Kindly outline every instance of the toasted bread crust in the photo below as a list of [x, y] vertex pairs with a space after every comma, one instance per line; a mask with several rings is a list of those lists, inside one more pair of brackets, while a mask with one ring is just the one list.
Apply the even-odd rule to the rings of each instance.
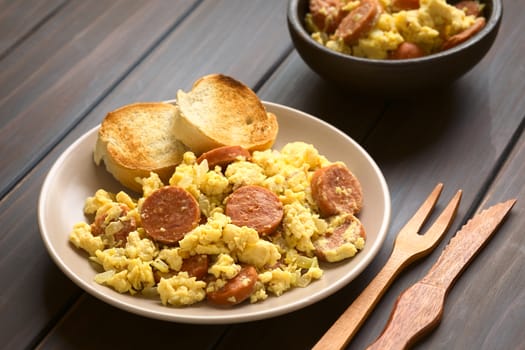
[[197, 155], [221, 146], [239, 146], [250, 151], [268, 149], [273, 145], [278, 131], [277, 117], [267, 111], [257, 96], [250, 88], [233, 78], [218, 74], [211, 74], [198, 79], [188, 94], [180, 90], [177, 94], [177, 102], [173, 104], [160, 102], [136, 103], [124, 106], [108, 113], [103, 121], [99, 130], [94, 157], [95, 163], [104, 162], [107, 170], [122, 184], [133, 191], [142, 192], [142, 186], [136, 179], [147, 177], [153, 172], [157, 173], [163, 182], [167, 183], [175, 168], [181, 162], [185, 151], [190, 150]]
[[136, 103], [124, 106], [108, 113], [103, 121], [99, 130], [94, 157], [96, 163], [104, 162], [107, 170], [120, 182], [125, 186], [137, 192], [141, 192], [142, 187], [135, 179], [149, 176], [151, 171], [157, 173], [164, 182], [168, 181], [174, 170], [175, 166], [179, 164], [186, 149], [182, 143], [176, 139], [174, 131], [174, 123], [177, 107], [166, 103], [154, 102], [152, 103]]
[[179, 110], [177, 115], [175, 132], [177, 137], [196, 154], [200, 154], [214, 148], [222, 146], [237, 145], [252, 151], [270, 148], [274, 143], [278, 130], [277, 118], [272, 114], [267, 112], [257, 95], [248, 87], [233, 78], [218, 74], [213, 74], [202, 77], [195, 82], [190, 92], [178, 91], [177, 96], [177, 103]]

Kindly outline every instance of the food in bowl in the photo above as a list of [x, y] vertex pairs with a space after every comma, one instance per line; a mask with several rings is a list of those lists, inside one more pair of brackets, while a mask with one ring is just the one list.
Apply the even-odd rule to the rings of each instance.
[[[308, 286], [312, 281], [322, 278], [323, 272], [319, 261], [330, 263], [352, 258], [364, 247], [366, 238], [364, 227], [357, 216], [361, 210], [363, 200], [360, 182], [345, 164], [328, 160], [313, 145], [298, 141], [289, 143], [280, 149], [248, 149], [239, 145], [221, 145], [202, 152], [186, 150], [166, 182], [153, 170], [145, 177], [135, 177], [133, 181], [141, 186], [140, 194], [133, 194], [135, 187], [115, 193], [100, 189], [85, 201], [84, 209], [87, 219], [74, 225], [68, 240], [75, 246], [87, 252], [89, 260], [100, 270], [94, 280], [121, 293], [142, 294], [158, 297], [163, 305], [182, 306], [191, 305], [206, 300], [215, 305], [235, 305], [248, 300], [253, 303], [264, 300], [270, 295], [279, 296], [292, 288]], [[146, 151], [151, 147], [158, 147], [150, 137], [137, 137], [133, 143], [138, 150]], [[128, 124], [141, 106], [134, 104], [131, 116], [113, 121], [117, 130], [120, 123]], [[141, 135], [147, 132], [147, 118], [140, 117], [142, 130], [128, 129]], [[123, 166], [119, 180], [131, 178]], [[129, 139], [112, 138], [111, 142], [130, 142]], [[161, 112], [169, 108], [156, 106], [153, 110]], [[199, 108], [207, 104], [205, 99], [199, 99]], [[145, 104], [145, 108], [152, 114], [151, 105]], [[242, 97], [237, 102], [242, 111]], [[273, 117], [269, 122], [273, 131]]]
[[332, 50], [358, 57], [376, 59], [404, 59], [421, 57], [449, 49], [467, 40], [481, 30], [487, 22], [483, 16], [483, 4], [475, 0], [461, 1], [453, 5], [449, 4], [444, 0], [309, 0], [309, 11], [305, 17], [306, 28], [314, 40]]

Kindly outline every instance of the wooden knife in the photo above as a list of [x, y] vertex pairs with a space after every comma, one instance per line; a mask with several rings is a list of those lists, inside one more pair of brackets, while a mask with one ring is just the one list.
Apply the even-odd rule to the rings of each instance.
[[495, 205], [477, 214], [462, 227], [451, 240], [429, 272], [418, 282], [399, 295], [389, 320], [383, 332], [374, 343], [369, 346], [367, 350], [386, 349], [406, 349], [431, 330], [440, 322], [442, 315], [446, 296], [455, 281], [500, 225], [517, 200], [513, 199]]

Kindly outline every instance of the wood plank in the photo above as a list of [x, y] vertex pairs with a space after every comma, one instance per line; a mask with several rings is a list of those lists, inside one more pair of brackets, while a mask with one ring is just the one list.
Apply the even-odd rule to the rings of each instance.
[[[380, 165], [385, 167], [388, 179], [392, 185], [397, 220], [408, 217], [420, 199], [417, 194], [442, 176], [453, 181], [447, 184], [448, 191], [453, 191], [452, 186], [467, 182], [470, 195], [464, 203], [476, 203], [473, 190], [481, 188], [479, 182], [468, 180], [469, 175], [478, 170], [477, 166], [483, 161], [480, 174], [491, 174], [495, 160], [502, 151], [510, 135], [523, 116], [516, 113], [523, 110], [523, 102], [518, 99], [518, 93], [504, 90], [506, 82], [496, 82], [492, 75], [507, 77], [511, 75], [510, 68], [502, 66], [492, 67], [485, 61], [482, 67], [490, 72], [476, 76], [474, 72], [460, 82], [455, 89], [461, 89], [465, 86], [472, 91], [467, 105], [482, 103], [464, 116], [458, 110], [463, 104], [454, 103], [455, 93], [434, 96], [437, 100], [428, 102], [428, 107], [438, 109], [430, 115], [436, 118], [427, 125], [417, 118], [427, 111], [427, 105], [420, 103], [407, 112], [394, 104], [388, 111], [382, 127], [366, 139], [364, 134], [356, 133], [381, 161]], [[4, 344], [20, 347], [31, 343], [31, 339], [35, 339], [35, 332], [42, 330], [42, 322], [44, 313], [51, 318], [60, 313], [60, 305], [66, 308], [70, 302], [60, 298], [74, 297], [74, 291], [70, 294], [56, 295], [54, 285], [66, 286], [68, 281], [56, 283], [46, 282], [48, 274], [38, 275], [42, 270], [30, 271], [36, 267], [46, 270], [52, 270], [59, 278], [60, 275], [41, 247], [34, 246], [38, 233], [34, 219], [36, 213], [29, 213], [19, 221], [17, 214], [34, 206], [43, 174], [62, 149], [77, 136], [102, 118], [105, 111], [122, 103], [130, 102], [141, 96], [156, 98], [161, 95], [170, 94], [174, 87], [188, 87], [194, 78], [190, 72], [179, 73], [179, 69], [183, 70], [193, 66], [192, 58], [185, 57], [182, 53], [176, 58], [183, 58], [183, 67], [172, 67], [166, 70], [150, 70], [145, 66], [138, 67], [141, 74], [122, 81], [108, 101], [93, 110], [69, 136], [23, 181], [4, 200], [0, 205], [3, 222], [8, 222], [7, 231], [8, 239], [0, 242], [1, 252], [9, 252], [2, 266], [18, 266], [11, 264], [21, 262], [12, 257], [18, 254], [23, 257], [36, 254], [36, 258], [31, 256], [31, 266], [22, 263], [21, 271], [17, 274], [13, 271], [2, 271], [2, 276], [15, 277], [14, 284], [2, 300], [9, 300], [12, 305], [27, 305], [23, 310], [15, 310], [23, 314], [13, 318], [14, 308], [1, 313], [0, 320], [3, 325], [14, 320], [18, 323], [18, 327], [13, 327], [19, 335], [13, 343], [15, 336], [2, 334], [2, 338], [6, 337]], [[275, 346], [275, 340], [278, 336], [290, 349], [299, 348], [306, 348], [314, 342], [342, 309], [342, 305], [350, 301], [384, 261], [389, 249], [385, 248], [376, 261], [353, 283], [339, 293], [323, 302], [295, 313], [278, 318], [234, 327], [223, 342], [223, 346], [243, 344], [243, 340], [250, 340], [249, 335], [259, 334], [257, 343], [249, 342], [255, 348]], [[54, 345], [58, 347], [68, 347], [68, 339], [74, 339], [78, 330], [71, 327], [75, 322], [68, 323], [68, 319], [77, 320], [97, 314], [104, 315], [108, 312], [107, 305], [88, 297], [88, 301], [83, 300], [51, 334], [42, 344], [43, 347]], [[376, 324], [374, 331], [381, 331], [395, 296], [420, 274], [426, 271], [425, 264], [412, 270], [411, 277], [402, 279], [383, 302], [376, 318], [365, 325]], [[391, 140], [403, 140], [402, 136], [417, 137], [417, 133], [406, 131], [415, 122], [416, 131], [431, 127], [436, 128], [433, 140], [416, 140], [419, 150], [405, 148], [389, 153], [384, 149], [386, 145], [392, 147]], [[259, 71], [252, 74], [236, 61], [218, 60], [209, 64], [208, 69], [222, 68], [229, 72], [240, 72], [253, 87], [259, 84], [260, 72], [270, 68], [253, 67]], [[480, 132], [485, 133], [489, 141], [484, 145], [472, 144], [467, 136], [463, 141], [449, 141], [454, 136], [463, 136], [468, 124], [478, 126], [480, 118], [475, 118], [474, 113], [480, 113], [488, 122]], [[467, 163], [456, 169], [451, 167], [443, 160], [432, 164], [428, 159], [446, 159], [447, 153], [456, 151], [452, 146], [469, 146], [475, 148], [461, 156], [474, 156], [472, 160], [465, 158]], [[271, 78], [272, 84], [263, 87], [262, 91], [268, 91], [262, 97], [285, 90], [289, 81]], [[501, 84], [501, 96], [489, 96], [482, 86], [488, 82]], [[443, 114], [451, 113], [451, 109], [460, 122], [463, 132], [457, 134], [453, 126], [458, 121], [437, 119]], [[151, 76], [145, 73], [157, 72], [160, 76], [170, 71], [184, 76], [177, 75], [172, 82], [167, 76], [161, 77], [155, 76], [155, 83], [149, 84]], [[402, 166], [412, 162], [422, 169], [422, 174], [414, 174]], [[506, 63], [513, 67], [520, 62], [513, 51], [509, 51]], [[33, 300], [34, 296], [15, 294], [22, 288], [39, 295], [43, 295], [42, 299]], [[33, 324], [22, 324], [35, 315], [28, 313], [35, 305], [39, 316]], [[99, 344], [107, 340], [111, 343], [112, 339], [102, 338], [97, 343], [94, 339], [86, 338], [90, 333], [86, 333], [82, 338], [94, 342], [89, 344]], [[356, 344], [366, 345], [373, 335], [356, 340]], [[213, 60], [212, 53], [203, 48], [204, 58]], [[308, 105], [312, 102], [306, 100], [294, 102], [296, 106]], [[290, 334], [290, 329], [296, 326], [300, 329], [300, 335]], [[127, 323], [119, 331], [129, 331], [134, 326]], [[150, 63], [159, 60], [170, 61], [167, 57], [159, 53], [162, 58], [153, 59]], [[514, 294], [515, 303], [520, 306], [520, 294]], [[338, 113], [334, 113], [327, 118], [338, 121]], [[319, 106], [314, 104], [309, 110], [324, 110]], [[118, 312], [109, 319], [118, 323]], [[165, 343], [165, 339], [153, 339], [159, 345]], [[400, 131], [401, 135], [390, 136], [388, 132]], [[476, 152], [487, 154], [487, 159], [477, 156]], [[523, 91], [522, 84], [516, 81], [519, 91]], [[170, 48], [161, 45], [163, 51], [169, 52]], [[403, 122], [406, 113], [410, 116], [407, 122]], [[464, 216], [467, 211], [464, 207], [460, 213]], [[174, 84], [168, 88], [160, 83]], [[295, 101], [291, 93], [288, 97], [291, 101]], [[172, 324], [161, 324], [167, 329]], [[512, 280], [512, 274], [507, 277], [507, 281]], [[450, 339], [450, 344], [455, 345], [454, 339]], [[236, 51], [227, 57], [235, 57]], [[466, 298], [465, 304], [473, 303]], [[286, 103], [287, 98], [282, 98], [281, 102]], [[513, 315], [509, 307], [507, 314]], [[26, 337], [25, 343], [21, 340], [22, 336]], [[445, 106], [440, 105], [443, 101], [447, 102]], [[389, 240], [394, 232], [391, 230]], [[514, 43], [521, 41], [519, 37]], [[154, 332], [155, 326], [149, 330]], [[153, 90], [158, 87], [160, 92]], [[377, 143], [383, 143], [381, 148]]]
[[[286, 4], [278, 0], [249, 2], [238, 0], [207, 1], [193, 11], [191, 15], [148, 56], [133, 72], [90, 112], [89, 116], [96, 123], [100, 122], [108, 112], [120, 106], [138, 101], [156, 101], [176, 98], [177, 89], [188, 91], [197, 79], [207, 74], [218, 73], [229, 75], [255, 89], [269, 72], [285, 58], [292, 49], [292, 45], [286, 29]], [[219, 22], [221, 30], [214, 30]]]
[[[2, 64], [9, 68], [0, 71], [0, 113], [3, 117], [0, 123], [0, 136], [2, 140], [1, 157], [10, 167], [0, 167], [0, 198], [14, 185], [21, 175], [28, 171], [61, 137], [83, 117], [88, 110], [128, 73], [185, 14], [194, 4], [194, 0], [186, 0], [175, 3], [167, 0], [156, 0], [152, 2], [119, 0], [111, 2], [111, 6], [103, 2], [74, 1], [63, 8], [49, 21], [44, 24], [3, 60]], [[18, 138], [20, 134], [26, 135], [24, 139]]]
[[[237, 1], [236, 7], [239, 11], [231, 12], [231, 1], [225, 2], [210, 1], [201, 4], [185, 21], [191, 21], [191, 25], [184, 22], [162, 41], [154, 51], [122, 79], [117, 86], [104, 97], [104, 101], [90, 112], [88, 107], [98, 95], [88, 95], [84, 108], [77, 106], [79, 115], [83, 113], [87, 115], [64, 140], [51, 151], [0, 203], [0, 218], [6, 223], [4, 236], [0, 244], [0, 251], [9, 253], [3, 254], [2, 276], [10, 281], [11, 287], [3, 292], [2, 300], [9, 300], [9, 306], [0, 304], [0, 324], [10, 324], [9, 332], [1, 333], [0, 342], [19, 348], [29, 347], [53, 326], [57, 319], [78, 295], [79, 290], [58, 270], [47, 254], [40, 240], [36, 219], [35, 203], [46, 172], [60, 153], [80, 135], [99, 122], [108, 110], [122, 104], [144, 99], [159, 99], [172, 97], [177, 88], [189, 88], [195, 79], [206, 72], [218, 71], [235, 76], [252, 86], [286, 55], [291, 48], [288, 36], [274, 36], [285, 31], [285, 4], [278, 0], [257, 3]], [[96, 299], [91, 306], [78, 306], [68, 317], [91, 317], [86, 314], [105, 314], [108, 306]], [[74, 337], [78, 330], [66, 329], [67, 318], [40, 346], [61, 343], [64, 338]], [[220, 51], [213, 45], [199, 44], [198, 55], [189, 56], [183, 47], [195, 44], [196, 34], [222, 43]], [[209, 31], [218, 18], [229, 23], [231, 32]], [[249, 38], [265, 48], [261, 52], [252, 47], [248, 50], [239, 49]], [[251, 16], [250, 25], [246, 31], [233, 31], [237, 22], [247, 23], [246, 15]], [[157, 323], [144, 322], [141, 332], [154, 334]], [[134, 325], [127, 323], [120, 328], [116, 325], [115, 332], [128, 332]], [[81, 104], [85, 102], [79, 94], [78, 98], [57, 104]], [[101, 338], [86, 336], [87, 345], [105, 341]], [[94, 56], [89, 56], [83, 65], [92, 70], [90, 60], [100, 61]], [[163, 345], [166, 339], [152, 337], [153, 344]], [[20, 293], [21, 288], [28, 293], [42, 296], [45, 300]], [[32, 256], [24, 263], [19, 262], [23, 256]], [[63, 114], [63, 120], [70, 120], [72, 115]], [[18, 212], [24, 212], [28, 215], [19, 219]], [[9, 268], [20, 263], [19, 271]], [[123, 317], [124, 312], [118, 312], [116, 318]], [[266, 32], [261, 32], [262, 27], [271, 28]], [[55, 286], [60, 286], [60, 290], [54, 293]], [[24, 309], [17, 309], [16, 305], [23, 305]], [[49, 281], [43, 284], [42, 277]]]
[[[525, 244], [525, 236], [522, 231], [525, 226], [525, 190], [523, 173], [525, 175], [525, 137], [522, 126], [518, 131], [521, 136], [514, 150], [503, 166], [501, 171], [498, 175], [480, 204], [478, 210], [511, 198], [518, 198], [516, 203], [507, 219], [488, 244], [478, 255], [452, 289], [446, 303], [442, 322], [436, 330], [418, 344], [418, 349], [427, 349], [436, 344], [443, 348], [472, 349], [521, 349], [525, 347], [525, 340], [520, 325], [525, 324], [525, 275], [522, 270], [525, 265], [525, 256], [523, 248]], [[450, 336], [459, 332], [463, 335], [460, 339]]]
[[[519, 5], [506, 0], [505, 5], [506, 18], [494, 47], [478, 66], [446, 91], [388, 103], [381, 120], [371, 134], [366, 136], [362, 144], [374, 157], [385, 174], [391, 190], [394, 220], [383, 248], [370, 266], [355, 280], [339, 292], [321, 302], [289, 315], [249, 324], [232, 327], [218, 349], [229, 349], [237, 343], [247, 342], [255, 331], [260, 336], [251, 349], [265, 349], [274, 345], [275, 339], [279, 339], [289, 349], [311, 348], [325, 331], [382, 267], [390, 253], [395, 235], [425, 197], [420, 194], [429, 192], [438, 181], [445, 181], [442, 203], [449, 199], [456, 189], [463, 188], [465, 192], [456, 221], [443, 242], [434, 253], [399, 278], [383, 298], [364, 326], [367, 332], [359, 332], [350, 346], [357, 349], [366, 348], [381, 332], [399, 293], [422, 277], [438, 256], [445, 244], [469, 213], [478, 206], [479, 193], [485, 191], [486, 181], [498, 170], [500, 158], [513, 140], [515, 131], [523, 123], [525, 103], [521, 95], [525, 87], [525, 79], [517, 78], [515, 67], [520, 64], [525, 41], [519, 34], [525, 25], [519, 18]], [[476, 344], [480, 347], [465, 343], [457, 344], [454, 335], [460, 324], [465, 323], [467, 314], [454, 314], [452, 307], [445, 317], [455, 317], [450, 328], [416, 348], [479, 348], [484, 349], [503, 348], [495, 345], [501, 337], [490, 341], [485, 334]], [[468, 292], [454, 290], [449, 299], [453, 305], [464, 304], [462, 310], [470, 310], [468, 316], [474, 318], [478, 316], [477, 306], [491, 304], [493, 308], [483, 312], [486, 318], [477, 322], [478, 327], [487, 327], [491, 319], [496, 319], [498, 325], [489, 333], [494, 337], [497, 331], [502, 331], [505, 324], [502, 317], [491, 317], [488, 311], [496, 312], [495, 305], [503, 300], [503, 293], [494, 301], [487, 301], [480, 292], [476, 298], [470, 298]], [[275, 76], [269, 80], [269, 84], [262, 87], [262, 91], [280, 91], [288, 86], [289, 81]], [[509, 292], [510, 301], [505, 312], [514, 317], [516, 313], [510, 305], [523, 306], [522, 291]], [[297, 101], [297, 97], [284, 96], [283, 100], [286, 104], [288, 97], [293, 105], [313, 104], [307, 96], [304, 101]], [[506, 348], [519, 348], [522, 343], [517, 334], [509, 334], [512, 338]], [[475, 284], [477, 274], [473, 273], [467, 280], [480, 291], [486, 291], [487, 285]], [[515, 263], [511, 263], [513, 273], [506, 276], [506, 283], [515, 286], [510, 280], [518, 273]], [[508, 222], [505, 230], [520, 231], [520, 223]], [[465, 162], [448, 162], [451, 156]], [[456, 293], [464, 293], [460, 300], [454, 300]], [[447, 340], [447, 347], [442, 344], [443, 338]], [[497, 258], [505, 259], [503, 252]], [[298, 331], [291, 333], [292, 325]], [[472, 331], [472, 337], [479, 333]], [[508, 53], [503, 58], [501, 52]]]
[[2, 233], [0, 241], [0, 274], [2, 278], [0, 304], [0, 343], [7, 349], [20, 349], [32, 347], [49, 322], [59, 317], [82, 292], [52, 263], [41, 239], [37, 221], [37, 210], [36, 205], [45, 169], [33, 171], [32, 176], [40, 181], [27, 182], [11, 195], [4, 198], [0, 204], [0, 222], [2, 222]]
[[[509, 51], [509, 55], [502, 58], [500, 53], [518, 42], [524, 47], [525, 40], [517, 35], [515, 25], [503, 26], [495, 46], [481, 63], [446, 92], [412, 100], [408, 111], [405, 104], [392, 105], [381, 124], [365, 142], [365, 146], [381, 166], [393, 191], [392, 195], [394, 214], [397, 219], [391, 228], [385, 247], [392, 246], [394, 235], [418, 204], [416, 193], [422, 193], [436, 182], [446, 180], [444, 198], [449, 198], [453, 190], [461, 188], [465, 191], [458, 216], [454, 225], [444, 241], [430, 257], [412, 269], [410, 274], [403, 275], [385, 296], [364, 326], [368, 331], [358, 333], [351, 345], [363, 349], [378, 336], [386, 323], [395, 300], [400, 293], [422, 276], [431, 266], [448, 240], [478, 205], [479, 193], [483, 193], [486, 185], [498, 170], [500, 159], [504, 154], [508, 145], [513, 142], [514, 134], [523, 122], [525, 104], [518, 91], [523, 91], [524, 82], [516, 80], [514, 66], [519, 62], [518, 53]], [[417, 349], [440, 348], [444, 338], [449, 342], [448, 348], [463, 348], [455, 342], [458, 337], [446, 336], [441, 332], [442, 338], [431, 338]], [[365, 272], [368, 276], [364, 283], [379, 270], [389, 254], [389, 249], [383, 249], [376, 260]], [[471, 296], [464, 299], [465, 307], [474, 310], [485, 300]], [[461, 315], [452, 316], [450, 312], [448, 317], [454, 317], [456, 327], [467, 319]], [[456, 287], [449, 297], [448, 301], [455, 304], [454, 297], [460, 287]], [[482, 349], [494, 349], [486, 344], [479, 344], [471, 348]], [[360, 281], [367, 276], [360, 276], [357, 282], [359, 290], [366, 285]], [[506, 23], [522, 23], [508, 15]], [[513, 12], [512, 3], [506, 3], [506, 13]], [[479, 321], [483, 324], [488, 324], [492, 318], [486, 313], [487, 318]], [[448, 162], [449, 157], [465, 160], [462, 162]], [[452, 334], [462, 328], [450, 328], [448, 334]], [[520, 348], [516, 342], [510, 348]], [[471, 281], [477, 279], [471, 275]], [[498, 54], [498, 61], [493, 59]]]
[[303, 62], [295, 49], [280, 66], [258, 92], [262, 99], [278, 103], [301, 110], [327, 122], [344, 132], [359, 142], [363, 140], [380, 117], [386, 107], [386, 102], [372, 97], [358, 97], [350, 96], [317, 75]]
[[65, 0], [44, 0], [40, 1], [26, 0], [17, 1], [9, 0], [2, 0], [0, 3], [0, 61], [15, 47], [19, 45], [26, 38], [41, 25], [50, 19], [59, 8], [65, 4]]
[[37, 348], [38, 350], [75, 349], [150, 349], [161, 346], [174, 348], [201, 349], [211, 349], [213, 345], [218, 342], [226, 326], [218, 325], [192, 325], [154, 320], [125, 312], [106, 304], [102, 304], [92, 296], [84, 294], [70, 311], [68, 316], [58, 326]]

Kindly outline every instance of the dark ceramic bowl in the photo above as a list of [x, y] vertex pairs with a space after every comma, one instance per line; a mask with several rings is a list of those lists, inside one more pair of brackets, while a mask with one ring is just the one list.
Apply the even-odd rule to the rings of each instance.
[[446, 86], [453, 82], [474, 67], [486, 54], [495, 40], [500, 24], [502, 16], [502, 7], [501, 0], [481, 0], [486, 5], [483, 14], [487, 21], [483, 29], [471, 38], [463, 43], [448, 50], [420, 58], [397, 60], [385, 60], [358, 58], [331, 50], [313, 40], [305, 28], [305, 16], [308, 11], [308, 0], [289, 0], [287, 18], [289, 31], [293, 42], [298, 53], [311, 69], [327, 80], [349, 90], [366, 94], [376, 94], [398, 96]]

